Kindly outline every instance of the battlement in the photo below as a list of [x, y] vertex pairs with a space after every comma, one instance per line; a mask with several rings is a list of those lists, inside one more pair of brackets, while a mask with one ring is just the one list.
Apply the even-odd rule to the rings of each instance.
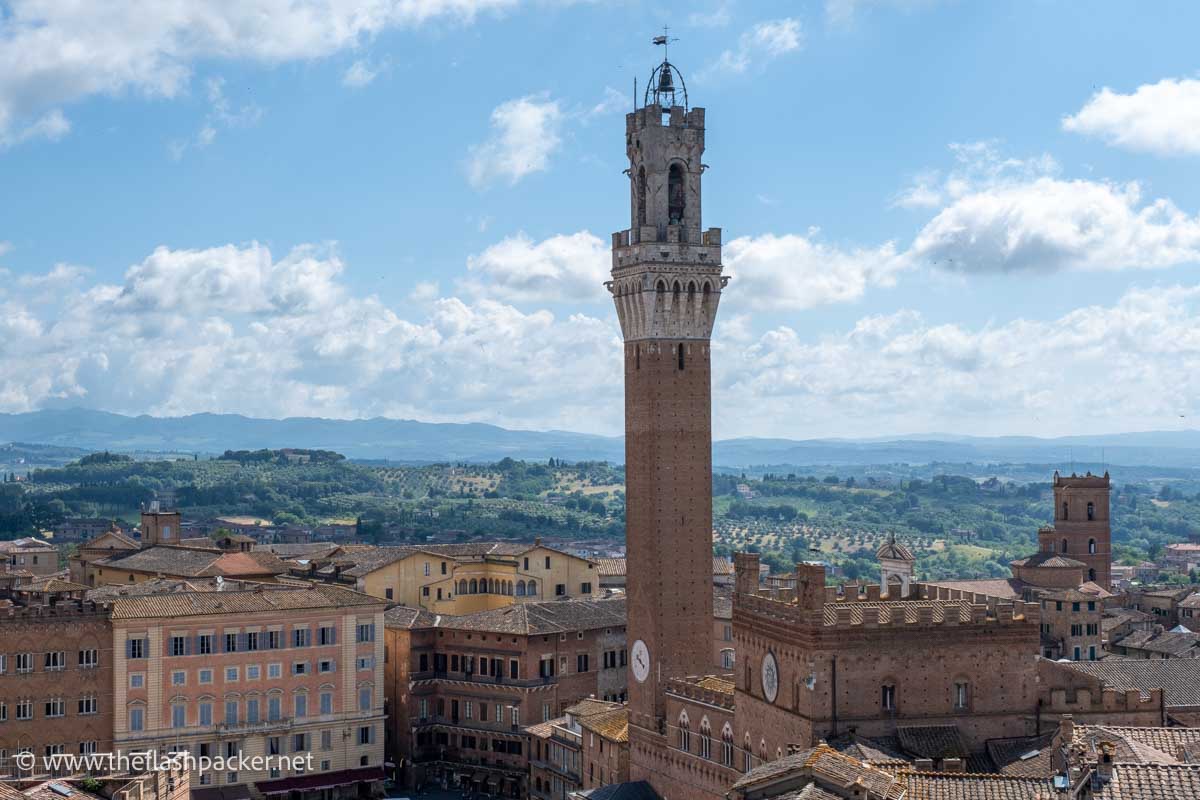
[[740, 612], [769, 621], [799, 627], [844, 628], [892, 628], [905, 630], [935, 626], [1020, 626], [1037, 625], [1040, 620], [1039, 604], [1014, 601], [935, 587], [939, 596], [931, 599], [891, 600], [881, 599], [877, 586], [870, 586], [863, 592], [841, 596], [826, 594], [823, 604], [814, 606], [797, 603], [795, 590], [781, 590], [767, 594], [740, 594], [735, 597], [735, 618]]
[[1120, 690], [1112, 688], [1104, 688], [1099, 691], [1099, 698], [1093, 689], [1080, 687], [1073, 690], [1063, 688], [1053, 688], [1048, 691], [1049, 701], [1042, 709], [1050, 714], [1076, 714], [1121, 712], [1158, 714], [1163, 706], [1163, 689], [1152, 689], [1145, 697], [1138, 689]]
[[[655, 103], [651, 103], [626, 115], [626, 135], [633, 135], [641, 132], [648, 128], [684, 128], [703, 131], [705, 124], [705, 108], [695, 107], [687, 110], [677, 105], [667, 108]], [[664, 126], [664, 115], [669, 116]]]
[[721, 267], [721, 253], [722, 229], [713, 227], [703, 231], [678, 224], [666, 224], [661, 231], [657, 225], [645, 225], [638, 229], [627, 229], [612, 233], [612, 268], [614, 272], [624, 268], [643, 265], [689, 265], [701, 267]]
[[666, 692], [678, 697], [726, 709], [732, 712], [734, 708], [734, 684], [731, 678], [719, 676], [689, 676], [682, 678], [672, 678], [667, 681]]
[[0, 624], [9, 621], [49, 620], [75, 618], [107, 618], [111, 611], [111, 605], [107, 603], [97, 603], [93, 601], [76, 601], [26, 606], [15, 605], [0, 609]]
[[1056, 471], [1053, 477], [1053, 487], [1066, 489], [1077, 488], [1106, 489], [1110, 488], [1110, 475], [1106, 472], [1101, 476], [1093, 475], [1089, 472], [1082, 476], [1076, 475], [1064, 476]]

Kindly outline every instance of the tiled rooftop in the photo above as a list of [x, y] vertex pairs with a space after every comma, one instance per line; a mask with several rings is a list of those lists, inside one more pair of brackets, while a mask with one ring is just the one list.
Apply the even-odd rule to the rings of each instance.
[[1051, 778], [1044, 778], [956, 773], [901, 772], [897, 776], [905, 791], [904, 800], [1051, 800], [1056, 797]]
[[1114, 766], [1112, 780], [1093, 795], [1094, 800], [1195, 800], [1200, 797], [1200, 765], [1145, 765], [1119, 764]]
[[1164, 689], [1166, 706], [1200, 706], [1200, 659], [1134, 659], [1108, 658], [1099, 661], [1059, 662], [1056, 666], [1072, 670], [1097, 678], [1106, 686], [1122, 691], [1139, 689], [1143, 697], [1149, 697], [1151, 691], [1156, 688]]
[[261, 589], [230, 591], [190, 591], [132, 597], [118, 597], [112, 600], [112, 619], [133, 619], [198, 616], [217, 614], [246, 613], [378, 605], [384, 601], [345, 588], [312, 583], [306, 587], [273, 588], [264, 584]]
[[533, 635], [553, 634], [609, 627], [624, 627], [626, 623], [625, 597], [615, 598], [577, 599], [514, 604], [496, 609], [455, 616], [444, 615], [439, 618], [438, 627], [450, 629]]

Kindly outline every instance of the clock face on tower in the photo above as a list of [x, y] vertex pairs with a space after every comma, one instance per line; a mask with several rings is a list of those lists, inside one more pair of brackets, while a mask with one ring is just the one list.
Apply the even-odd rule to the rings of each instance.
[[768, 702], [774, 703], [778, 694], [779, 684], [779, 674], [778, 667], [775, 656], [769, 650], [762, 660], [761, 673], [761, 677], [764, 696]]
[[648, 677], [650, 668], [650, 656], [647, 647], [643, 640], [638, 639], [634, 644], [631, 651], [631, 663], [634, 676], [636, 680], [640, 683], [644, 682]]

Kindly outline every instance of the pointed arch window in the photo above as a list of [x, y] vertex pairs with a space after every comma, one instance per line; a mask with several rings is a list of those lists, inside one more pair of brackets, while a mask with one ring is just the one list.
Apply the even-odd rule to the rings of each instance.
[[684, 171], [682, 165], [677, 162], [671, 165], [668, 172], [668, 224], [682, 224], [685, 210], [685, 194], [686, 188]]

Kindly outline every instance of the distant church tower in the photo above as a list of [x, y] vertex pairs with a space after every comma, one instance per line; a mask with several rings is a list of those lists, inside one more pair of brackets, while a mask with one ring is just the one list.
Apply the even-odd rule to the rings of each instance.
[[713, 597], [710, 337], [721, 293], [728, 279], [722, 275], [720, 229], [701, 230], [701, 210], [705, 117], [703, 108], [689, 108], [682, 75], [665, 59], [652, 73], [641, 107], [626, 115], [626, 147], [630, 166], [631, 228], [613, 235], [612, 280], [606, 284], [613, 296], [624, 338], [628, 635], [630, 654], [631, 779], [655, 779], [653, 752], [662, 752], [671, 720], [665, 720], [664, 689], [669, 678], [703, 673], [711, 662]]
[[1053, 478], [1054, 503], [1055, 507], [1053, 533], [1040, 533], [1038, 537], [1052, 536], [1058, 553], [1086, 564], [1085, 580], [1093, 581], [1106, 590], [1111, 590], [1111, 533], [1110, 510], [1110, 478], [1107, 472], [1101, 477], [1089, 473], [1083, 476], [1062, 476], [1056, 471]]

